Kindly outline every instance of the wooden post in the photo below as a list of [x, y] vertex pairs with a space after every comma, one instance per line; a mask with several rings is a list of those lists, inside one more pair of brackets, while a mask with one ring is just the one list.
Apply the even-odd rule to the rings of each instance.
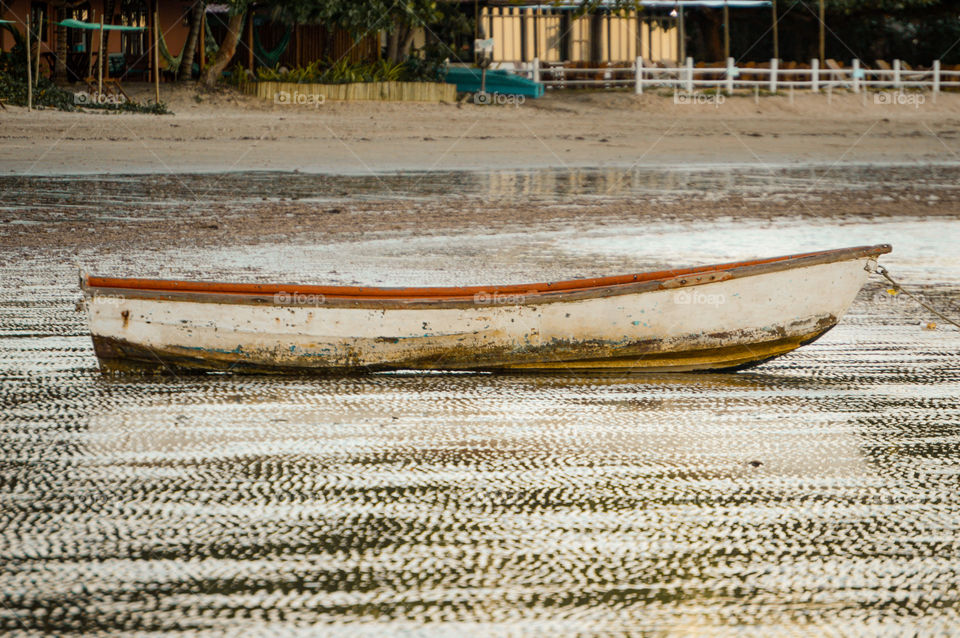
[[635, 62], [635, 94], [639, 95], [643, 93], [643, 83], [642, 79], [643, 73], [643, 61], [642, 57], [638, 56]]
[[901, 83], [901, 62], [898, 58], [893, 61], [893, 80], [895, 88], [902, 88]]
[[778, 76], [778, 58], [772, 58], [770, 65], [769, 87], [770, 93], [777, 94]]
[[539, 83], [541, 75], [539, 58], [534, 57], [532, 64], [532, 81]]
[[811, 59], [811, 88], [812, 92], [819, 92], [819, 59]]
[[159, 40], [159, 8], [154, 13], [154, 48], [154, 73], [155, 95], [155, 103], [159, 104], [160, 100], [159, 83], [159, 56], [158, 52]]
[[861, 84], [860, 79], [861, 72], [860, 67], [860, 60], [855, 58], [852, 62], [852, 89], [854, 93], [859, 93]]
[[725, 79], [726, 81], [726, 92], [728, 95], [732, 95], [734, 88], [734, 60], [731, 56], [727, 58], [726, 75]]
[[99, 32], [98, 55], [98, 93], [97, 97], [99, 102], [102, 96], [103, 76], [104, 61], [103, 60], [103, 30], [104, 22], [103, 15], [101, 15]]
[[933, 86], [932, 91], [935, 99], [936, 95], [940, 92], [941, 74], [941, 63], [939, 59], [933, 61]]
[[819, 0], [819, 60], [822, 64], [825, 60], [825, 0]]
[[27, 104], [28, 112], [32, 111], [32, 101], [33, 91], [32, 72], [31, 37], [30, 38], [31, 24], [31, 20], [29, 8], [28, 9], [26, 20], [26, 46], [27, 68]]
[[694, 75], [693, 57], [686, 57], [686, 90], [688, 94], [692, 94], [694, 90]]
[[41, 11], [37, 37], [37, 51], [35, 72], [33, 79], [36, 85], [39, 85], [40, 68], [39, 70], [43, 37], [44, 13]]
[[778, 13], [776, 0], [771, 0], [772, 4], [772, 25], [773, 47], [773, 59], [779, 59]]
[[682, 5], [680, 5], [678, 15], [678, 25], [679, 47], [679, 52], [678, 61], [683, 60], [687, 58], [686, 52], [685, 31], [685, 22], [684, 9]]
[[[199, 67], [201, 76], [205, 67], [206, 60], [205, 56], [206, 48], [206, 8], [204, 8], [201, 18], [199, 45]], [[298, 40], [298, 48], [299, 46], [299, 38]]]
[[253, 36], [254, 18], [252, 8], [248, 12], [247, 47], [248, 49], [248, 68], [251, 73], [254, 71], [254, 53]]
[[[88, 31], [83, 29], [82, 34], [83, 39], [88, 61], [86, 79], [91, 79], [93, 70], [92, 55], [92, 35], [89, 39], [89, 44], [88, 41]], [[91, 10], [91, 18], [95, 21], [95, 10]]]
[[534, 58], [536, 63], [540, 55], [540, 48], [539, 27], [540, 21], [539, 19], [542, 12], [542, 8], [538, 7], [534, 10], [533, 23], [534, 21]]
[[730, 32], [729, 9], [727, 0], [724, 0], [723, 9], [724, 39], [724, 58], [726, 59], [730, 58]]

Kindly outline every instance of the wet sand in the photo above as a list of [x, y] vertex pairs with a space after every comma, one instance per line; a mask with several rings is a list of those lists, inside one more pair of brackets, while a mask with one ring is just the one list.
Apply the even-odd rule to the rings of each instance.
[[[725, 170], [698, 167], [668, 171], [645, 168], [574, 169], [484, 172], [428, 172], [405, 175], [341, 176], [282, 173], [187, 174], [33, 178], [0, 176], [5, 201], [0, 208], [0, 247], [15, 249], [54, 246], [126, 248], [132, 250], [163, 249], [173, 246], [234, 246], [265, 242], [294, 244], [468, 234], [487, 235], [547, 230], [568, 231], [633, 226], [641, 239], [645, 222], [670, 220], [692, 226], [741, 219], [755, 223], [840, 218], [879, 220], [898, 218], [955, 218], [960, 210], [960, 165], [902, 166], [845, 165], [836, 167]], [[761, 247], [743, 246], [735, 257], [759, 256]], [[828, 236], [822, 240], [832, 246], [850, 242]], [[522, 270], [522, 255], [504, 257]]]
[[889, 241], [895, 250], [882, 261], [912, 290], [956, 316], [960, 311], [956, 166], [846, 166], [779, 170], [609, 170], [448, 173], [353, 177], [282, 174], [0, 177], [0, 493], [0, 629], [6, 635], [136, 635], [527, 636], [641, 634], [688, 635], [945, 634], [960, 624], [960, 495], [956, 459], [960, 451], [960, 332], [948, 326], [924, 329], [933, 318], [904, 296], [890, 296], [879, 279], [866, 286], [841, 324], [817, 342], [748, 373], [718, 375], [533, 377], [448, 374], [386, 374], [340, 379], [222, 376], [170, 379], [103, 378], [98, 373], [84, 314], [78, 311], [77, 269], [111, 274], [245, 280], [381, 284], [512, 282], [593, 275]]

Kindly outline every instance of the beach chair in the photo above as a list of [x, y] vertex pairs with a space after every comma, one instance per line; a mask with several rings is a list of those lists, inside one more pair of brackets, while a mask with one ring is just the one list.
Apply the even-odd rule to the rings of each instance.
[[[118, 103], [122, 101], [128, 102], [132, 101], [121, 85], [118, 79], [105, 77], [102, 82], [103, 96]], [[88, 77], [85, 81], [87, 93], [90, 95], [98, 95], [99, 84], [97, 78]]]
[[[844, 69], [843, 65], [832, 59], [829, 58], [825, 60], [825, 69], [832, 71], [841, 71]], [[840, 73], [833, 73], [831, 72], [826, 74], [827, 83], [840, 85], [843, 77]]]
[[901, 80], [906, 81], [923, 81], [930, 73], [931, 69], [922, 66], [915, 68], [905, 61], [901, 61]]
[[[875, 62], [876, 69], [880, 71], [892, 71], [892, 66], [884, 60], [878, 58]], [[874, 75], [879, 82], [891, 82], [892, 76], [886, 73], [875, 73]]]

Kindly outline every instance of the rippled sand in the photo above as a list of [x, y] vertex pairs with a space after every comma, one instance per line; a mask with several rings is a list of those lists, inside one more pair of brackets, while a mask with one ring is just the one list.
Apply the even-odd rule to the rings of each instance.
[[[57, 236], [57, 244], [9, 251], [0, 274], [0, 627], [6, 634], [96, 632], [106, 634], [534, 636], [623, 634], [765, 635], [952, 633], [960, 622], [960, 333], [950, 326], [922, 329], [932, 318], [907, 299], [888, 295], [879, 281], [865, 288], [843, 323], [817, 343], [746, 374], [650, 376], [525, 376], [384, 374], [334, 380], [216, 376], [173, 379], [111, 379], [100, 377], [78, 301], [75, 266], [112, 273], [201, 274], [213, 278], [395, 283], [524, 280], [631, 270], [636, 266], [699, 262], [859, 243], [892, 242], [896, 251], [884, 261], [919, 294], [960, 315], [958, 217], [927, 218], [920, 209], [880, 220], [856, 215], [690, 220], [652, 216], [643, 222], [534, 222], [523, 232], [420, 234], [401, 227], [396, 236], [317, 238], [317, 234], [204, 245], [157, 242], [153, 250], [132, 250], [141, 239], [130, 233], [129, 244], [69, 238], [59, 226], [91, 201], [107, 216], [109, 184], [100, 189], [80, 180], [60, 185], [64, 202], [1, 209], [8, 219], [31, 221], [33, 233]], [[397, 193], [456, 210], [457, 203], [394, 176]], [[241, 213], [260, 196], [241, 189], [215, 203]], [[141, 215], [170, 218], [170, 203], [157, 193], [155, 202], [138, 202]], [[716, 186], [700, 184], [689, 203]]]

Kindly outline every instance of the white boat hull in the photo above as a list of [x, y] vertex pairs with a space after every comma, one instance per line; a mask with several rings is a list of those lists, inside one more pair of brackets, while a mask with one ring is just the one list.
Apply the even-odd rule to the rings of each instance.
[[371, 303], [338, 303], [322, 296], [280, 292], [262, 303], [178, 295], [153, 295], [86, 287], [91, 332], [103, 372], [148, 371], [174, 373], [193, 370], [329, 373], [407, 369], [430, 370], [521, 370], [532, 371], [594, 370], [650, 372], [735, 369], [754, 365], [816, 339], [836, 324], [863, 285], [876, 256], [865, 256], [724, 279], [723, 270], [698, 283], [697, 277], [634, 286], [638, 289], [615, 294], [585, 292], [555, 296], [475, 294], [472, 303], [425, 302], [371, 307]]

